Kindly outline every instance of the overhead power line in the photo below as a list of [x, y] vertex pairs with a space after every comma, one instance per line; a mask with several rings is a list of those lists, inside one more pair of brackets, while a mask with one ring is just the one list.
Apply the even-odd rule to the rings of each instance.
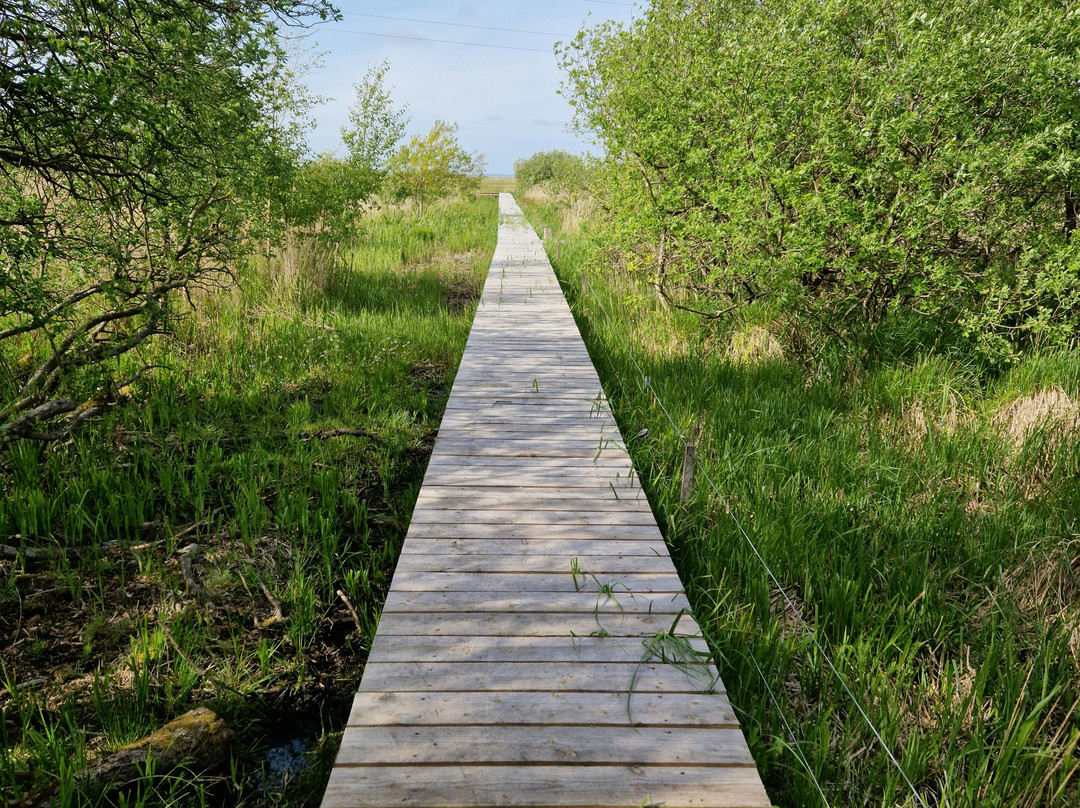
[[346, 17], [360, 17], [417, 23], [481, 30], [545, 36], [570, 38], [571, 36], [557, 33], [520, 29], [479, 25], [415, 18], [355, 12], [349, 12], [342, 15]]

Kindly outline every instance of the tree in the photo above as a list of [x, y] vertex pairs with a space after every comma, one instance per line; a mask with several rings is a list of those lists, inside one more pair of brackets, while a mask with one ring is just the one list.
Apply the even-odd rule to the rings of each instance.
[[386, 175], [388, 160], [404, 136], [409, 120], [405, 107], [398, 108], [393, 101], [390, 88], [384, 86], [390, 63], [385, 61], [369, 68], [362, 81], [354, 85], [356, 100], [349, 110], [349, 126], [342, 127], [341, 134], [349, 154], [349, 161], [357, 172], [368, 180], [372, 192], [376, 191]]
[[277, 21], [292, 22], [312, 13], [326, 19], [333, 9], [320, 0], [8, 0], [0, 25], [0, 325], [0, 444], [19, 438], [57, 438], [117, 400], [119, 388], [146, 369], [121, 360], [153, 335], [167, 333], [177, 310], [177, 296], [222, 282], [265, 224], [267, 200], [294, 157], [268, 119], [267, 93], [281, 65]]
[[483, 155], [466, 152], [457, 141], [457, 125], [437, 120], [426, 136], [413, 136], [408, 143], [395, 153], [388, 164], [395, 196], [402, 199], [409, 198], [418, 201], [422, 215], [426, 203], [453, 193], [461, 193], [478, 186], [484, 167]]
[[1080, 6], [1055, 0], [948, 0], [930, 8], [914, 0], [655, 0], [642, 19], [625, 28], [608, 24], [584, 33], [561, 54], [579, 125], [597, 134], [607, 151], [602, 205], [613, 216], [609, 232], [629, 266], [656, 280], [659, 289], [681, 288], [722, 298], [721, 309], [763, 299], [789, 316], [851, 341], [867, 339], [883, 326], [906, 318], [963, 335], [988, 362], [1005, 362], [1025, 347], [1074, 345], [1080, 333], [1080, 238], [1075, 236], [1080, 185]]
[[326, 154], [299, 162], [284, 195], [285, 220], [287, 225], [313, 235], [317, 232], [340, 234], [354, 225], [361, 206], [381, 191], [387, 175], [389, 157], [404, 135], [408, 120], [404, 107], [396, 107], [385, 81], [390, 65], [384, 62], [368, 69], [362, 81], [354, 85], [356, 100], [349, 110], [349, 124], [341, 128], [341, 136], [349, 152], [345, 160]]

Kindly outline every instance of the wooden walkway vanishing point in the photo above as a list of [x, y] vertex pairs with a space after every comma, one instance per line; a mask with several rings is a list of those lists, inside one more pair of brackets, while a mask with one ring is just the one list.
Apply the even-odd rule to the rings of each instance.
[[[498, 245], [323, 804], [324, 808], [494, 806], [770, 806], [733, 711], [711, 665], [667, 663], [649, 653], [689, 604], [602, 393], [600, 382], [540, 242], [509, 194], [501, 194]], [[691, 616], [677, 620], [678, 645], [706, 650]]]

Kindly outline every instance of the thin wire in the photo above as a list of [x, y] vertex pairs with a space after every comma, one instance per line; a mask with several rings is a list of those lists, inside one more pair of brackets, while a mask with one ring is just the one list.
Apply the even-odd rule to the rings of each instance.
[[784, 713], [781, 705], [774, 693], [759, 663], [751, 650], [747, 648], [748, 653], [773, 703], [782, 722], [787, 730], [792, 742], [792, 746], [799, 760], [806, 770], [814, 784], [826, 808], [831, 808], [828, 798], [803, 752], [796, 736]]
[[523, 34], [569, 38], [569, 36], [555, 33], [520, 29], [478, 25], [414, 18], [375, 14], [356, 12], [345, 12], [343, 17], [360, 17], [426, 24], [490, 31], [517, 33]]
[[[841, 684], [843, 688], [884, 751], [919, 803], [924, 808], [928, 806], [868, 715], [829, 655], [819, 641], [814, 631], [805, 620], [787, 592], [750, 537], [727, 500], [706, 469], [702, 467], [701, 472], [751, 549], [784, 599], [787, 605]], [[644, 374], [620, 333], [614, 326], [614, 320], [592, 287], [588, 284], [587, 289], [601, 308], [638, 372], [685, 446], [687, 441], [668, 412], [650, 378]]]
[[845, 679], [819, 641], [816, 634], [806, 621], [752, 540], [728, 502], [706, 469], [701, 468], [703, 475], [748, 544], [783, 597], [788, 607], [795, 615], [800, 624], [841, 684], [851, 701], [855, 706], [889, 758], [923, 808], [928, 807], [914, 785], [851, 689]]
[[405, 35], [401, 35], [325, 27], [319, 31], [361, 35], [368, 36], [446, 44], [530, 52], [551, 54], [552, 50], [546, 49], [481, 43], [439, 39]]

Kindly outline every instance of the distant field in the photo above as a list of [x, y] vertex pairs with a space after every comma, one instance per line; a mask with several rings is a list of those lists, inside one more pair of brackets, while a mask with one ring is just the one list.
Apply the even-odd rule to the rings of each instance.
[[484, 176], [480, 182], [479, 193], [484, 194], [513, 192], [516, 190], [516, 179], [513, 177], [490, 177]]

